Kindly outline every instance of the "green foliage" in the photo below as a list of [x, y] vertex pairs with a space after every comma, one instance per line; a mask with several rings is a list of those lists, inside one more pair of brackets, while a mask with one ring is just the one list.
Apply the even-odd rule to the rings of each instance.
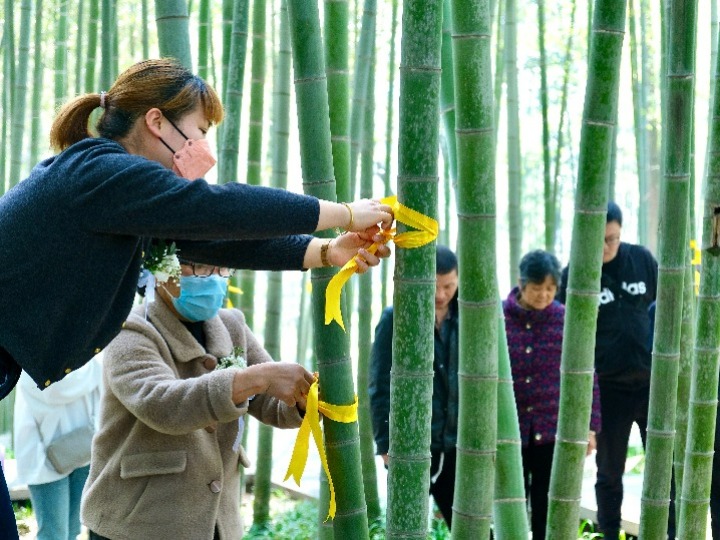
[[317, 537], [318, 507], [314, 501], [299, 501], [288, 510], [272, 517], [270, 522], [264, 525], [258, 526], [253, 525], [243, 538], [245, 540], [255, 540], [277, 538], [289, 540], [301, 540]]
[[[604, 534], [595, 531], [594, 523], [591, 521], [586, 519], [581, 521], [578, 531], [578, 540], [589, 540], [602, 539]], [[625, 531], [621, 530], [618, 535], [619, 540], [628, 540], [635, 537], [626, 536]]]
[[[263, 540], [267, 539], [304, 540], [317, 537], [318, 511], [317, 503], [305, 500], [296, 502], [286, 509], [277, 513], [272, 512], [270, 523], [259, 526], [253, 525], [247, 533], [243, 536], [243, 540]], [[443, 519], [439, 515], [436, 507], [436, 514], [431, 521], [426, 540], [449, 540], [451, 535]], [[385, 514], [369, 524], [369, 540], [385, 540]], [[273, 490], [273, 502], [287, 502], [287, 496], [279, 490]], [[588, 536], [582, 538], [596, 538]], [[271, 505], [277, 507], [282, 505]]]

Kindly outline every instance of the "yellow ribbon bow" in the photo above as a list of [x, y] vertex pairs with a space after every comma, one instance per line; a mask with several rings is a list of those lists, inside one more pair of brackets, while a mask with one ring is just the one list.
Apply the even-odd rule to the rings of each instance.
[[326, 458], [320, 425], [320, 413], [334, 421], [346, 423], [351, 423], [357, 421], [357, 415], [358, 399], [356, 394], [353, 405], [333, 405], [319, 400], [318, 393], [318, 384], [317, 379], [310, 388], [307, 400], [305, 415], [297, 436], [291, 459], [284, 480], [288, 480], [292, 476], [299, 487], [304, 470], [308, 455], [310, 433], [312, 433], [320, 458], [328, 480], [330, 495], [329, 511], [325, 520], [334, 518], [336, 510], [334, 487]]
[[[410, 249], [420, 247], [429, 243], [436, 239], [438, 234], [438, 222], [434, 219], [407, 207], [398, 202], [396, 196], [391, 196], [381, 199], [381, 203], [391, 206], [397, 221], [418, 229], [397, 234], [394, 228], [389, 231], [381, 231], [383, 241], [374, 243], [366, 250], [374, 254], [380, 245], [392, 240], [397, 247]], [[357, 270], [357, 264], [354, 257], [345, 264], [339, 272], [331, 279], [326, 289], [325, 324], [329, 325], [334, 319], [345, 331], [340, 304], [341, 292], [345, 284]]]

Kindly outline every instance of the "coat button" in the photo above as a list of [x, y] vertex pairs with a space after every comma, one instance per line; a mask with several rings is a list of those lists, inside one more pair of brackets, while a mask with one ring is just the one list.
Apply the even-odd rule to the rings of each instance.
[[71, 368], [66, 368], [64, 372], [65, 374], [69, 374], [72, 371]]
[[534, 439], [538, 441], [542, 439], [542, 435], [538, 433], [536, 435], [535, 433]]
[[532, 327], [531, 323], [527, 322], [529, 323], [526, 323], [526, 329], [531, 329]]
[[525, 383], [530, 383], [532, 380], [532, 378], [530, 377], [526, 377], [525, 379]]
[[533, 350], [532, 347], [528, 346], [525, 350], [526, 354], [530, 354], [532, 351]]
[[121, 328], [125, 328], [126, 326], [126, 322], [123, 322], [121, 326]]
[[532, 406], [528, 406], [526, 409], [527, 412], [531, 412], [533, 411], [533, 407]]
[[218, 364], [218, 362], [216, 358], [211, 357], [207, 356], [203, 361], [204, 368], [210, 371], [214, 370]]
[[98, 347], [94, 349], [94, 354], [98, 354], [103, 350], [99, 347]]
[[221, 482], [218, 480], [214, 480], [209, 484], [210, 492], [218, 494], [221, 490]]
[[48, 387], [51, 383], [51, 381], [50, 380], [46, 380], [44, 384], [45, 387]]

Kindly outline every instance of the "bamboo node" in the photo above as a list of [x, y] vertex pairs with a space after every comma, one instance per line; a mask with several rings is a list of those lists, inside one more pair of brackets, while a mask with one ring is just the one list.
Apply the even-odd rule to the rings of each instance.
[[676, 431], [674, 430], [663, 430], [650, 428], [646, 428], [646, 432], [648, 435], [652, 435], [659, 438], [670, 439], [675, 437]]
[[483, 521], [488, 520], [488, 521], [492, 518], [492, 514], [472, 514], [458, 510], [454, 504], [452, 508], [453, 513], [460, 515], [468, 519], [478, 521]]

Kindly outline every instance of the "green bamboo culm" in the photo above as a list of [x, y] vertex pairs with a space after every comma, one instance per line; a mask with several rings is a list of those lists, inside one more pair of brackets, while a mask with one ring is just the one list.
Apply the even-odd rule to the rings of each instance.
[[[243, 88], [247, 48], [249, 5], [248, 0], [234, 0], [233, 5], [230, 45], [227, 68], [223, 78], [226, 83], [226, 93], [224, 97], [225, 115], [218, 139], [219, 148], [218, 157], [218, 182], [222, 184], [229, 182], [237, 182], [241, 115], [242, 110]], [[230, 298], [233, 304], [242, 306], [248, 327], [253, 328], [254, 324], [254, 273], [248, 278], [249, 271], [243, 271], [231, 278], [231, 284], [243, 291], [242, 295], [230, 293]]]
[[720, 119], [718, 74], [720, 70], [716, 63], [715, 80], [715, 93], [713, 97], [713, 113], [711, 117], [707, 173], [704, 207], [700, 291], [697, 300], [697, 320], [692, 375], [688, 429], [678, 535], [679, 539], [702, 538], [706, 533], [706, 520], [711, 481], [718, 389], [718, 352], [720, 344], [720, 268], [717, 233], [720, 210]]
[[[674, 443], [673, 460], [673, 467], [675, 482], [675, 494], [681, 494], [684, 475], [684, 463], [688, 425], [689, 403], [692, 368], [692, 359], [695, 340], [695, 297], [694, 268], [691, 264], [687, 264], [683, 284], [683, 302], [681, 324], [680, 353], [678, 379], [675, 428], [676, 434]], [[679, 522], [680, 503], [675, 503], [675, 517], [676, 529]]]
[[[276, 75], [273, 80], [272, 157], [273, 166], [272, 187], [285, 189], [287, 181], [287, 147], [288, 141], [287, 128], [289, 112], [287, 105], [289, 98], [289, 39], [287, 23], [287, 9], [281, 6], [279, 17], [281, 35], [278, 54], [280, 58], [276, 65]], [[256, 0], [253, 6], [253, 35], [250, 116], [250, 132], [248, 146], [248, 184], [252, 175], [254, 185], [260, 185], [261, 169], [263, 90], [265, 79], [265, 41], [266, 7], [265, 0]], [[258, 433], [257, 462], [254, 486], [253, 515], [253, 528], [262, 528], [270, 523], [270, 508], [273, 441], [273, 427], [260, 423]], [[282, 285], [282, 272], [269, 272], [264, 333], [264, 347], [274, 360], [281, 360]]]
[[[222, 91], [221, 95], [224, 100], [227, 96], [229, 67], [230, 63], [230, 52], [232, 44], [233, 23], [235, 10], [235, 0], [222, 0], [222, 42], [221, 63], [222, 83]], [[222, 138], [222, 131], [218, 135], [218, 139]], [[221, 147], [221, 141], [219, 139], [218, 147]], [[249, 3], [245, 1], [246, 7]]]
[[[3, 26], [2, 46], [3, 66], [2, 99], [2, 125], [0, 137], [0, 169], [1, 187], [0, 191], [4, 193], [8, 183], [6, 175], [7, 169], [8, 129], [11, 119], [11, 113], [13, 102], [13, 98], [15, 74], [15, 57], [14, 16], [5, 16]], [[5, 0], [3, 5], [5, 12], [10, 14], [14, 13], [12, 0]]]
[[[252, 19], [253, 23], [251, 36], [252, 42], [249, 117], [248, 151], [246, 183], [249, 185], [258, 186], [262, 184], [262, 149], [264, 104], [265, 69], [266, 57], [266, 0], [254, 0]], [[241, 274], [241, 288], [244, 292], [240, 299], [241, 309], [246, 313], [254, 313], [255, 272], [244, 270]], [[229, 137], [223, 141], [226, 145], [231, 143], [231, 138]]]
[[[42, 115], [41, 111], [42, 93], [42, 84], [44, 67], [43, 60], [43, 0], [35, 0], [34, 42], [33, 65], [33, 83], [31, 103], [30, 154], [29, 163], [33, 164], [38, 162], [40, 152], [41, 138]], [[3, 190], [2, 183], [0, 181], [0, 194]]]
[[[390, 395], [388, 500], [386, 538], [425, 538], [427, 529], [430, 452], [431, 397], [433, 388], [435, 263], [434, 243], [415, 249], [400, 249], [396, 252], [393, 335], [393, 354]], [[398, 198], [401, 203], [432, 218], [437, 218], [439, 97], [442, 26], [442, 0], [405, 0], [403, 4], [400, 86], [398, 165]], [[399, 224], [398, 231], [407, 229]]]
[[[392, 154], [394, 106], [395, 86], [395, 63], [396, 49], [395, 45], [398, 15], [398, 6], [399, 0], [392, 0], [391, 29], [389, 48], [390, 50], [388, 68], [388, 79], [389, 83], [387, 97], [387, 103], [386, 108], [387, 114], [385, 130], [385, 161], [383, 179], [384, 187], [386, 196], [391, 194], [391, 161]], [[388, 280], [389, 268], [389, 264], [383, 264], [381, 270], [381, 306], [384, 310], [388, 303], [388, 289], [387, 284]]]
[[628, 0], [628, 14], [630, 45], [630, 61], [632, 85], [633, 108], [638, 184], [641, 204], [638, 209], [638, 237], [640, 245], [647, 245], [648, 238], [647, 221], [647, 204], [643, 203], [647, 200], [647, 168], [646, 164], [647, 156], [647, 107], [645, 102], [646, 98], [642, 78], [642, 72], [640, 64], [641, 58], [640, 44], [638, 43], [637, 18], [635, 7], [636, 0]]
[[[82, 76], [83, 60], [86, 56], [84, 48], [84, 33], [78, 31], [75, 36], [76, 40], [74, 83], [74, 92], [76, 96], [82, 92], [82, 84], [83, 80]], [[85, 2], [78, 2], [77, 11], [76, 28], [83, 28], [85, 17]], [[29, 33], [29, 28], [27, 30]]]
[[197, 72], [198, 76], [205, 80], [209, 80], [209, 64], [211, 32], [211, 23], [210, 0], [200, 0], [198, 14], [198, 65]]
[[354, 74], [354, 81], [351, 116], [350, 121], [350, 191], [354, 194], [357, 174], [357, 165], [363, 139], [363, 130], [365, 111], [367, 104], [368, 80], [375, 40], [376, 28], [376, 0], [364, 0], [361, 29], [357, 49]]
[[245, 0], [234, 0], [233, 7], [231, 40], [227, 71], [223, 79], [227, 81], [227, 90], [224, 96], [225, 115], [223, 123], [222, 134], [218, 156], [218, 183], [224, 183], [237, 181], [241, 110], [242, 110], [243, 85], [247, 47], [249, 2]]
[[[100, 91], [96, 86], [98, 39], [98, 30], [100, 23], [100, 0], [89, 0], [88, 17], [86, 22], [87, 46], [87, 52], [85, 56], [84, 81], [84, 91], [88, 93]], [[31, 160], [33, 164], [37, 160]]]
[[438, 241], [443, 245], [449, 246], [454, 217], [451, 213], [451, 192], [456, 192], [457, 184], [457, 150], [455, 128], [455, 117], [456, 113], [454, 100], [453, 61], [451, 29], [451, 0], [443, 0], [443, 30], [441, 56], [441, 70], [440, 109], [442, 130], [441, 135], [441, 149], [443, 153], [442, 198], [442, 211], [438, 210], [442, 217]]
[[[57, 4], [57, 16], [55, 20], [54, 70], [54, 102], [56, 108], [62, 105], [65, 101], [68, 95], [69, 90], [68, 85], [68, 1], [62, 0]], [[13, 94], [13, 104], [16, 98]], [[16, 73], [15, 77], [20, 76]]]
[[[331, 201], [336, 199], [336, 188], [334, 179], [328, 104], [327, 83], [318, 9], [318, 5], [300, 0], [289, 0], [288, 5], [300, 142], [300, 153], [305, 193]], [[360, 459], [358, 423], [339, 423], [326, 418], [323, 423], [328, 464], [334, 482], [337, 510], [333, 523], [334, 537], [339, 538], [368, 538], [368, 525]], [[313, 290], [312, 295], [315, 342], [321, 386], [321, 399], [331, 404], [348, 405], [354, 402], [355, 394], [348, 338], [338, 324], [324, 325], [325, 289], [335, 272], [333, 268], [312, 269]], [[321, 513], [326, 512], [326, 507], [321, 507]]]
[[331, 136], [331, 142], [337, 195], [338, 201], [349, 201], [353, 199], [350, 186], [350, 137], [349, 64], [349, 40], [348, 1], [326, 0], [324, 4], [325, 10], [324, 22], [325, 26], [324, 38]]
[[26, 109], [28, 89], [28, 77], [30, 53], [30, 47], [32, 4], [32, 0], [22, 0], [20, 7], [20, 25], [18, 49], [18, 62], [13, 95], [14, 99], [12, 110], [12, 128], [10, 134], [10, 157], [9, 182], [11, 187], [19, 182], [22, 172], [23, 142], [24, 142]]
[[489, 538], [493, 504], [493, 490], [477, 488], [494, 486], [497, 437], [498, 328], [497, 320], [496, 229], [494, 119], [491, 56], [492, 15], [488, 0], [452, 0], [452, 47], [457, 154], [458, 257], [459, 271], [459, 409], [456, 474], [453, 506], [452, 537], [457, 539], [474, 538]]
[[[276, 188], [285, 189], [287, 184], [287, 174], [289, 126], [290, 82], [291, 71], [290, 60], [290, 43], [286, 0], [281, 0], [279, 14], [279, 41], [273, 82], [271, 162], [272, 166], [271, 185]], [[270, 272], [268, 276], [268, 298], [265, 333], [265, 347], [275, 360], [280, 358], [279, 327], [282, 309], [282, 272]], [[263, 526], [269, 523], [271, 470], [271, 466], [264, 469], [261, 477], [259, 467], [255, 477], [253, 526]], [[261, 423], [258, 438], [258, 466], [262, 460], [270, 462], [265, 456], [272, 456], [272, 428]], [[299, 353], [296, 361], [302, 362]]]
[[456, 114], [454, 81], [453, 48], [451, 33], [452, 7], [452, 0], [443, 0], [443, 30], [441, 60], [442, 71], [441, 76], [440, 103], [440, 111], [446, 152], [445, 157], [449, 180], [454, 189], [457, 189], [457, 164], [456, 123]]
[[499, 0], [497, 4], [496, 41], [495, 60], [494, 64], [495, 68], [494, 77], [494, 94], [495, 110], [494, 115], [495, 137], [494, 144], [497, 149], [498, 126], [500, 118], [502, 90], [505, 74], [504, 33], [505, 25], [503, 21], [505, 4], [504, 0]]
[[545, 45], [545, 0], [537, 0], [538, 39], [540, 81], [540, 100], [542, 120], [542, 146], [543, 168], [545, 239], [545, 249], [550, 252], [554, 252], [555, 230], [555, 208], [553, 204], [551, 177], [551, 158], [548, 101], [547, 66], [547, 57]]
[[[666, 137], [664, 161], [663, 208], [664, 218], [661, 223], [660, 236], [658, 284], [646, 445], [646, 458], [641, 509], [640, 534], [650, 539], [666, 535], [674, 443], [682, 308], [683, 304], [683, 284], [687, 261], [687, 233], [691, 187], [693, 106], [695, 39], [697, 0], [670, 0], [670, 15], [668, 41], [667, 99], [666, 104], [669, 122]], [[692, 487], [692, 472], [689, 477], [686, 464], [683, 487]], [[712, 391], [717, 393], [717, 383]]]
[[573, 44], [575, 32], [575, 21], [577, 2], [576, 0], [572, 0], [569, 30], [566, 42], [565, 53], [563, 63], [563, 76], [560, 103], [560, 109], [556, 140], [553, 175], [551, 189], [551, 203], [553, 210], [551, 214], [553, 235], [552, 246], [548, 251], [554, 253], [555, 240], [560, 224], [560, 214], [558, 204], [560, 185], [560, 181], [561, 159], [565, 145], [564, 140], [565, 119], [567, 114], [570, 74], [572, 67]]
[[149, 29], [148, 20], [149, 16], [148, 1], [150, 0], [141, 0], [141, 14], [142, 28], [141, 32], [142, 50], [142, 58], [150, 58], [149, 43]]
[[547, 540], [568, 540], [577, 538], [582, 475], [585, 458], [592, 401], [595, 337], [607, 203], [608, 184], [614, 126], [616, 116], [622, 47], [625, 23], [625, 0], [597, 0], [595, 4], [587, 83], [582, 124], [578, 176], [571, 248], [561, 367], [561, 392], [556, 443], [553, 458], [549, 497]]
[[117, 21], [113, 16], [113, 6], [111, 0], [101, 0], [101, 42], [100, 46], [101, 50], [100, 57], [101, 61], [100, 72], [100, 88], [106, 90], [110, 88], [115, 78], [115, 72], [113, 58], [113, 37], [117, 30]]
[[495, 479], [494, 522], [494, 538], [501, 540], [526, 539], [529, 534], [529, 529], [522, 461], [522, 446], [514, 392], [512, 375], [506, 335], [504, 314], [501, 303], [498, 307], [498, 382], [497, 399], [498, 403], [497, 428], [497, 457]]
[[507, 87], [507, 115], [508, 191], [508, 205], [510, 269], [510, 283], [515, 283], [522, 249], [522, 211], [521, 207], [522, 193], [522, 174], [519, 115], [519, 100], [517, 54], [517, 7], [516, 0], [505, 0], [506, 4], [505, 19], [504, 53]]
[[189, 24], [188, 6], [186, 0], [155, 0], [155, 12], [159, 47], [160, 57], [173, 57], [185, 67], [192, 70], [192, 57], [190, 47]]
[[[372, 305], [374, 297], [372, 282], [374, 273], [367, 272], [359, 277], [358, 326], [358, 373], [357, 378], [358, 400], [358, 419], [360, 434], [360, 443], [364, 489], [369, 523], [379, 522], [382, 512], [378, 491], [374, 441], [372, 428], [371, 413], [368, 395], [370, 360], [370, 354], [372, 343]], [[360, 155], [360, 198], [371, 198], [373, 194], [374, 161], [375, 63], [375, 48], [373, 43], [371, 65], [369, 72], [363, 131], [363, 142]]]

